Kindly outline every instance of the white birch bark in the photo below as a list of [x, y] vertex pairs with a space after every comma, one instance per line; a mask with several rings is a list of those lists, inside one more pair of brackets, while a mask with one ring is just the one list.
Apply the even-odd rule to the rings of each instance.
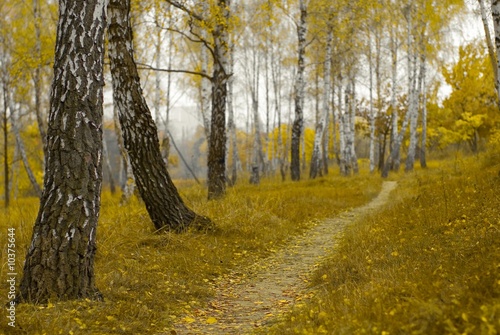
[[351, 157], [350, 163], [353, 173], [356, 174], [360, 171], [359, 170], [357, 159], [357, 156], [355, 148], [355, 132], [356, 110], [356, 96], [355, 79], [354, 76], [351, 80], [351, 90], [350, 107], [349, 112], [350, 110], [350, 122], [349, 126], [350, 146], [349, 151], [350, 149], [350, 159]]
[[[391, 79], [392, 82], [391, 87], [391, 109], [392, 113], [391, 122], [392, 120], [391, 127], [390, 152], [394, 151], [395, 141], [398, 135], [398, 122], [399, 120], [397, 100], [397, 86], [398, 64], [398, 43], [396, 29], [394, 25], [391, 28]], [[384, 169], [383, 163], [385, 158], [382, 154], [380, 158], [381, 162], [379, 165], [380, 169]], [[399, 168], [399, 163], [396, 167], [395, 163], [391, 168], [397, 171]], [[394, 160], [399, 162], [399, 157], [395, 157]], [[399, 150], [398, 153], [399, 156]]]
[[494, 31], [495, 37], [496, 59], [496, 84], [495, 86], [497, 90], [497, 94], [500, 98], [500, 0], [492, 0], [491, 9], [493, 21]]
[[421, 60], [422, 66], [421, 70], [422, 72], [421, 90], [422, 94], [422, 132], [421, 137], [420, 160], [420, 164], [422, 168], [427, 168], [426, 155], [426, 150], [427, 128], [427, 97], [426, 90], [427, 92], [426, 75], [427, 72], [426, 67], [426, 56], [425, 51], [422, 51], [421, 57], [424, 58]]
[[478, 0], [480, 11], [481, 18], [485, 34], [485, 38], [490, 59], [492, 68], [494, 74], [495, 86], [498, 94], [498, 89], [497, 85], [498, 81], [498, 73], [496, 68], [497, 66], [495, 50], [493, 44], [491, 35], [488, 21], [488, 17], [485, 4], [484, 5], [484, 0]]
[[325, 133], [325, 126], [327, 129], [327, 120], [329, 113], [330, 94], [331, 86], [330, 78], [333, 35], [333, 30], [330, 29], [327, 36], [326, 47], [326, 55], [324, 63], [323, 85], [324, 89], [322, 100], [322, 106], [321, 115], [316, 127], [313, 151], [311, 160], [310, 177], [312, 180], [318, 176], [322, 176], [323, 170], [321, 165], [323, 160], [326, 159], [323, 155], [324, 151], [322, 146]]
[[[212, 84], [208, 78], [202, 77], [201, 80], [201, 86], [200, 107], [207, 143], [210, 143], [211, 121], [211, 98]], [[202, 45], [200, 50], [201, 72], [207, 75], [209, 74], [209, 57], [208, 50], [206, 46]], [[209, 14], [209, 2], [205, 1], [203, 4], [203, 15], [208, 16]], [[204, 28], [201, 33], [201, 38], [208, 41], [208, 34]]]
[[306, 44], [307, 24], [306, 20], [307, 16], [307, 6], [305, 0], [299, 0], [299, 8], [300, 16], [297, 28], [298, 43], [297, 72], [297, 77], [295, 83], [295, 117], [292, 128], [291, 151], [291, 163], [290, 167], [291, 173], [291, 178], [294, 182], [300, 180], [301, 167], [300, 164], [300, 147], [303, 128], [303, 113], [305, 94], [305, 58]]
[[369, 170], [372, 174], [375, 170], [375, 118], [373, 96], [373, 73], [372, 50], [372, 45], [371, 36], [370, 34], [368, 50], [369, 70], [369, 117], [370, 133], [369, 156]]

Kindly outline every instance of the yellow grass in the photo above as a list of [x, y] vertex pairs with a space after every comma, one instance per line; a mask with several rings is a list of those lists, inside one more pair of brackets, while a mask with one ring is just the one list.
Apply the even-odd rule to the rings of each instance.
[[456, 159], [445, 166], [424, 171], [420, 170], [401, 178], [394, 205], [386, 210], [348, 228], [337, 250], [315, 274], [311, 288], [314, 293], [313, 299], [298, 304], [291, 313], [285, 315], [275, 324], [259, 332], [266, 334], [499, 334], [500, 330], [500, 169], [498, 154], [490, 154], [487, 158]]
[[[187, 312], [204, 305], [213, 294], [214, 283], [231, 270], [247, 271], [246, 266], [276, 250], [290, 238], [305, 231], [316, 220], [335, 215], [348, 208], [358, 206], [368, 201], [378, 193], [381, 183], [379, 177], [362, 174], [356, 177], [343, 178], [336, 175], [311, 181], [304, 181], [297, 183], [266, 180], [258, 187], [244, 183], [228, 190], [228, 196], [220, 201], [206, 201], [206, 191], [198, 186], [180, 189], [181, 194], [189, 205], [199, 213], [211, 217], [219, 228], [214, 233], [156, 234], [142, 203], [136, 200], [123, 207], [119, 206], [119, 195], [113, 196], [104, 192], [101, 216], [98, 229], [98, 249], [95, 268], [97, 285], [105, 297], [104, 302], [84, 301], [52, 302], [45, 306], [24, 304], [17, 306], [15, 331], [7, 327], [5, 316], [0, 323], [0, 333], [28, 334], [152, 334], [169, 331], [172, 324]], [[6, 232], [9, 227], [16, 227], [16, 239], [18, 282], [21, 278], [22, 263], [31, 237], [31, 229], [37, 213], [37, 201], [33, 199], [22, 199], [0, 214], [1, 247], [0, 290], [0, 303], [7, 303]]]

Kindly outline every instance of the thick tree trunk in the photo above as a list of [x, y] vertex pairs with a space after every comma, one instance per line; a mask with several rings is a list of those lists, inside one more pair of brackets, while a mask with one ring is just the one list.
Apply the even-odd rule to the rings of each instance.
[[109, 21], [108, 35], [109, 54], [111, 69], [114, 101], [117, 105], [125, 147], [129, 155], [136, 182], [139, 192], [154, 225], [157, 230], [167, 229], [177, 231], [181, 231], [192, 225], [202, 226], [211, 222], [206, 218], [199, 216], [185, 205], [171, 180], [161, 155], [157, 131], [149, 109], [143, 96], [136, 65], [133, 57], [132, 32], [129, 19], [130, 7], [130, 0], [111, 0], [108, 7]]
[[229, 19], [229, 12], [230, 0], [218, 0], [218, 6], [221, 10], [222, 14], [213, 30], [212, 34], [214, 42], [214, 58], [212, 82], [212, 109], [210, 135], [208, 158], [208, 199], [215, 199], [223, 197], [226, 192], [226, 164], [225, 160], [226, 156], [226, 112], [227, 82], [230, 75], [227, 71], [228, 67], [229, 37], [227, 29], [227, 23]]
[[291, 178], [294, 182], [300, 180], [301, 167], [300, 166], [300, 147], [303, 128], [303, 113], [305, 94], [305, 80], [304, 76], [305, 70], [305, 61], [306, 41], [307, 27], [306, 23], [307, 13], [307, 6], [304, 0], [299, 0], [299, 4], [300, 18], [297, 26], [298, 46], [298, 61], [297, 76], [295, 84], [295, 117], [292, 128], [291, 145], [291, 163], [290, 167], [291, 173]]
[[18, 300], [44, 304], [49, 299], [101, 298], [94, 281], [94, 260], [96, 249], [96, 230], [100, 207], [100, 197], [102, 177], [102, 126], [104, 33], [106, 24], [106, 0], [93, 0], [83, 1], [68, 0], [61, 1], [55, 53], [54, 72], [50, 104], [49, 124], [47, 140], [48, 154], [46, 162], [43, 193], [24, 267], [24, 273], [20, 285]]

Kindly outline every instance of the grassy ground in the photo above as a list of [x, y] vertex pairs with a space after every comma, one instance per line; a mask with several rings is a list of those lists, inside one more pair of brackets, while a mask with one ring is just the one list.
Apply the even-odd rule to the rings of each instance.
[[[96, 281], [105, 298], [104, 302], [83, 301], [53, 302], [44, 307], [23, 304], [16, 307], [16, 330], [7, 327], [7, 319], [3, 314], [0, 323], [0, 334], [155, 334], [168, 331], [173, 322], [194, 309], [202, 307], [212, 295], [215, 283], [232, 269], [247, 271], [246, 266], [275, 251], [291, 236], [303, 233], [316, 220], [332, 216], [347, 208], [359, 206], [372, 198], [378, 193], [381, 183], [381, 178], [362, 175], [348, 179], [335, 176], [296, 183], [264, 180], [258, 188], [244, 183], [229, 190], [228, 196], [224, 200], [207, 202], [205, 191], [199, 187], [182, 188], [181, 193], [191, 207], [201, 214], [211, 217], [219, 228], [216, 232], [205, 234], [190, 232], [183, 234], [153, 234], [153, 227], [143, 206], [135, 201], [123, 207], [119, 206], [119, 197], [104, 193], [98, 232], [98, 251], [96, 259]], [[31, 229], [37, 213], [37, 202], [33, 199], [21, 199], [14, 203], [10, 209], [0, 213], [1, 248], [0, 287], [0, 303], [6, 304], [8, 287], [5, 279], [7, 275], [6, 237], [7, 229], [11, 227], [16, 228], [17, 281], [20, 281], [23, 259], [31, 237]]]
[[292, 312], [283, 316], [277, 323], [258, 333], [267, 334], [495, 334], [500, 334], [500, 166], [500, 154], [483, 158], [457, 159], [443, 167], [434, 167], [426, 171], [419, 171], [401, 178], [399, 188], [394, 197], [394, 205], [362, 222], [350, 226], [337, 250], [315, 274], [311, 287], [315, 297], [296, 306]]

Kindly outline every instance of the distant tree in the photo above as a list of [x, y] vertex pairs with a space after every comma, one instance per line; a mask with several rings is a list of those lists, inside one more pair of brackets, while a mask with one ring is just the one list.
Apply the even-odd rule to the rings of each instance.
[[125, 147], [128, 153], [138, 189], [156, 229], [167, 229], [177, 231], [181, 231], [192, 225], [206, 226], [211, 223], [210, 219], [198, 215], [185, 205], [170, 177], [161, 154], [157, 130], [147, 104], [143, 96], [136, 64], [133, 55], [133, 48], [132, 29], [130, 23], [130, 0], [111, 0], [108, 5], [109, 23], [108, 33], [109, 39], [109, 54], [111, 69], [114, 100], [118, 108], [118, 113]]
[[497, 95], [500, 102], [500, 0], [492, 0], [491, 8], [491, 12], [493, 20], [494, 32], [494, 36], [496, 52], [496, 69], [496, 73], [495, 77], [496, 81], [495, 86], [497, 91]]
[[44, 185], [39, 212], [34, 226], [31, 244], [27, 253], [22, 280], [20, 284], [19, 301], [43, 303], [50, 299], [100, 298], [94, 279], [94, 259], [96, 248], [96, 230], [100, 207], [100, 197], [102, 178], [102, 127], [104, 33], [106, 24], [106, 0], [90, 0], [86, 1], [66, 0], [60, 2], [60, 14], [58, 23], [54, 67], [54, 76], [50, 101], [49, 124], [47, 135], [48, 154], [46, 158]]
[[307, 15], [308, 13], [306, 0], [299, 0], [299, 20], [297, 24], [298, 47], [297, 62], [297, 75], [295, 83], [295, 117], [292, 128], [291, 145], [291, 165], [290, 163], [291, 178], [294, 182], [300, 180], [300, 144], [303, 131], [303, 120], [305, 93], [305, 80], [304, 76], [305, 68], [306, 39], [307, 29]]

